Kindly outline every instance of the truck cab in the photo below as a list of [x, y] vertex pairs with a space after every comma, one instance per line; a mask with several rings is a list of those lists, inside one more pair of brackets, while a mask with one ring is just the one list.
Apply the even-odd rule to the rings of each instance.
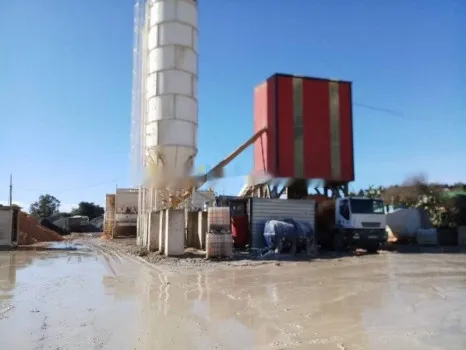
[[336, 198], [335, 209], [334, 245], [336, 249], [352, 246], [363, 248], [371, 252], [377, 251], [381, 243], [385, 242], [387, 238], [386, 229], [386, 221], [384, 204], [382, 200], [378, 199], [359, 197]]

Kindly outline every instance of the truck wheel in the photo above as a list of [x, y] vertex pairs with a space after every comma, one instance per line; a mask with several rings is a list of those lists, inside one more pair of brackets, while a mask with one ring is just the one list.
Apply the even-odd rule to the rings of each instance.
[[330, 239], [326, 237], [325, 239], [322, 239], [318, 241], [318, 243], [322, 249], [329, 251], [332, 251], [333, 249], [333, 238], [330, 238]]
[[336, 232], [333, 236], [333, 249], [338, 252], [342, 252], [344, 251], [346, 247], [343, 234], [339, 232]]
[[366, 245], [366, 249], [367, 253], [372, 254], [378, 253], [377, 252], [379, 248], [379, 244], [378, 243], [374, 243], [372, 244], [371, 244], [367, 246]]

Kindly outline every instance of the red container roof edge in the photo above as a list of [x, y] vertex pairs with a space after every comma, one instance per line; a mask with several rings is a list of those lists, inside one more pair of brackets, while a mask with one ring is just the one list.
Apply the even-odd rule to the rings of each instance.
[[276, 73], [267, 78], [265, 82], [263, 82], [257, 86], [257, 87], [263, 84], [276, 77], [293, 78], [299, 78], [305, 80], [309, 79], [311, 80], [326, 81], [330, 82], [331, 81], [348, 84], [352, 84], [352, 81], [346, 80], [337, 79], [325, 78], [309, 76], [301, 75], [297, 75], [282, 73]]

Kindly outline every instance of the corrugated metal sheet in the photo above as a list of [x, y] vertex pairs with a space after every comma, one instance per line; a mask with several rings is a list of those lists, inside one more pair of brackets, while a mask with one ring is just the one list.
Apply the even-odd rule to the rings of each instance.
[[251, 217], [251, 225], [252, 247], [255, 248], [264, 248], [263, 233], [263, 228], [267, 220], [276, 219], [276, 220], [291, 219], [308, 222], [315, 229], [315, 200], [297, 200], [275, 199], [252, 198], [249, 204], [249, 210]]
[[285, 178], [290, 177], [297, 178], [330, 180], [341, 182], [349, 182], [354, 180], [351, 82], [333, 81], [326, 79], [303, 77], [281, 74], [276, 74], [255, 89], [254, 126], [255, 133], [266, 126], [267, 132], [254, 145], [254, 169], [256, 174], [266, 172], [275, 177]]

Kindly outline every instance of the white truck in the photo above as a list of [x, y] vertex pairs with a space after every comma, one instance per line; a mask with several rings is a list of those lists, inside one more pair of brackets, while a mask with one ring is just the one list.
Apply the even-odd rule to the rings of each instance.
[[361, 248], [365, 249], [372, 254], [377, 251], [382, 243], [387, 241], [385, 209], [384, 202], [380, 199], [376, 199], [360, 197], [343, 197], [343, 198], [320, 200], [317, 205], [316, 228], [317, 243], [324, 249], [342, 251], [350, 247]]

